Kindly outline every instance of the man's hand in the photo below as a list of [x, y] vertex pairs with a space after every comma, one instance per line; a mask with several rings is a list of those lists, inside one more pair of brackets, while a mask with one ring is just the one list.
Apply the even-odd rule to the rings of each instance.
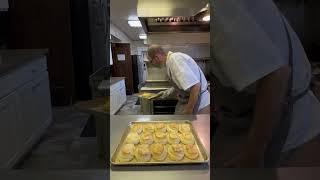
[[182, 114], [193, 114], [193, 108], [191, 107], [186, 106], [183, 111]]
[[190, 88], [190, 94], [188, 102], [185, 107], [183, 111], [183, 114], [193, 114], [193, 111], [196, 104], [197, 103], [200, 91], [200, 87], [201, 85], [202, 84], [198, 83], [194, 85]]
[[160, 91], [157, 95], [161, 98], [163, 99], [167, 98], [173, 94], [175, 90], [172, 86], [171, 88], [167, 89], [168, 90]]

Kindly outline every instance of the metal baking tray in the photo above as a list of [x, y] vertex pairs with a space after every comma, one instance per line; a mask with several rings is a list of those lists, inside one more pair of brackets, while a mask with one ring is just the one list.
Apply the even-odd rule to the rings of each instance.
[[[190, 121], [186, 120], [174, 120], [172, 121], [138, 121], [130, 122], [123, 135], [121, 138], [119, 143], [116, 149], [113, 153], [111, 157], [111, 164], [114, 165], [157, 165], [178, 164], [200, 164], [207, 163], [209, 162], [209, 158], [207, 153], [196, 132]], [[145, 124], [166, 123], [164, 124], [173, 123], [183, 124], [185, 123], [189, 124], [191, 128], [191, 133], [193, 134], [195, 141], [195, 145], [196, 145], [199, 152], [199, 158], [196, 160], [191, 160], [184, 157], [184, 159], [180, 161], [174, 161], [170, 160], [167, 155], [167, 159], [161, 162], [152, 159], [148, 162], [139, 162], [134, 158], [132, 161], [128, 162], [121, 162], [117, 160], [118, 152], [119, 154], [120, 149], [124, 143], [130, 131], [130, 126], [134, 124], [139, 124]], [[166, 146], [167, 147], [168, 143]]]

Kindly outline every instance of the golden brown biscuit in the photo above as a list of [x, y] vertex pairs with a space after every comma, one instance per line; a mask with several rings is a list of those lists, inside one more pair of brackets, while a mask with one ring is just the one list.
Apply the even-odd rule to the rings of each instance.
[[156, 123], [155, 126], [155, 131], [166, 132], [167, 130], [166, 125], [163, 123]]
[[118, 156], [118, 160], [121, 162], [127, 162], [131, 161], [134, 157], [134, 154], [135, 148], [134, 144], [127, 144], [123, 145], [120, 151]]
[[141, 144], [143, 145], [139, 145], [136, 147], [135, 156], [137, 160], [138, 161], [142, 162], [146, 162], [150, 161], [151, 157], [151, 152], [149, 148], [149, 145], [147, 144]]
[[143, 133], [142, 135], [141, 133], [140, 139], [140, 143], [143, 144], [152, 144], [154, 142], [153, 138], [153, 134], [151, 133]]
[[167, 142], [167, 134], [163, 132], [158, 132], [160, 131], [156, 132], [153, 134], [154, 140], [154, 142], [164, 144], [168, 143]]
[[150, 146], [150, 150], [152, 154], [152, 158], [157, 161], [164, 161], [166, 159], [167, 155], [167, 150], [165, 146], [166, 145], [160, 144], [155, 143], [157, 144], [153, 144]]
[[188, 124], [180, 124], [179, 127], [179, 132], [182, 133], [186, 133], [191, 131], [190, 125]]
[[129, 144], [138, 144], [140, 140], [140, 135], [139, 137], [138, 133], [134, 132], [130, 132], [132, 133], [129, 133], [126, 139], [126, 143]]
[[185, 145], [184, 148], [185, 156], [189, 159], [194, 160], [198, 158], [199, 156], [199, 152], [196, 146], [197, 145], [187, 144], [189, 145]]
[[183, 159], [184, 155], [184, 150], [183, 145], [179, 144], [172, 144], [174, 145], [170, 145], [168, 148], [168, 156], [171, 160], [176, 161], [181, 161]]
[[179, 144], [180, 142], [180, 138], [178, 133], [174, 132], [170, 133], [168, 133], [167, 138], [168, 142], [171, 144]]
[[131, 127], [131, 131], [133, 132], [137, 132], [135, 133], [141, 134], [142, 132], [142, 125], [140, 124], [132, 124]]
[[146, 133], [153, 133], [154, 131], [154, 125], [150, 123], [146, 124], [143, 126], [143, 132]]
[[179, 126], [180, 125], [175, 123], [171, 123], [167, 125], [167, 128], [168, 132], [178, 132]]
[[180, 139], [183, 144], [194, 144], [194, 138], [192, 134], [193, 133], [187, 132], [189, 133], [184, 133], [180, 134]]

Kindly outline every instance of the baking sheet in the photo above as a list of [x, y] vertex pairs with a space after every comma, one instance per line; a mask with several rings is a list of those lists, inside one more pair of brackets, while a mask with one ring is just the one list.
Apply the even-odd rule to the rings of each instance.
[[155, 98], [161, 95], [157, 93], [147, 93], [145, 92], [140, 94], [139, 93], [138, 97], [150, 100]]
[[[209, 162], [209, 158], [207, 153], [197, 134], [190, 121], [186, 120], [176, 120], [172, 121], [135, 121], [130, 123], [123, 134], [117, 147], [114, 153], [112, 154], [111, 159], [111, 164], [114, 165], [159, 165], [164, 164], [162, 165], [169, 164], [192, 164], [207, 163]], [[121, 148], [125, 143], [125, 141], [127, 137], [131, 130], [130, 127], [134, 124], [138, 124], [136, 123], [143, 124], [148, 124], [163, 123], [167, 124], [172, 123], [182, 124], [186, 123], [190, 125], [191, 129], [191, 133], [193, 134], [195, 142], [195, 144], [198, 150], [199, 154], [199, 155], [198, 159], [194, 160], [187, 159], [185, 156], [182, 161], [173, 161], [169, 159], [168, 154], [167, 157], [164, 161], [156, 161], [152, 159], [148, 162], [139, 162], [134, 158], [132, 161], [128, 162], [122, 162], [118, 161], [118, 155]], [[166, 144], [166, 148], [167, 148], [169, 144]]]

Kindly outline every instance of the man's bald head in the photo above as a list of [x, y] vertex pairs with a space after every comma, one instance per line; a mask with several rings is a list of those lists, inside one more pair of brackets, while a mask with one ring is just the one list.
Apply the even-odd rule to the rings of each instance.
[[147, 54], [149, 61], [153, 64], [160, 64], [158, 63], [163, 64], [161, 63], [165, 62], [166, 56], [166, 54], [163, 48], [161, 47], [163, 46], [157, 45], [150, 45], [148, 49]]

